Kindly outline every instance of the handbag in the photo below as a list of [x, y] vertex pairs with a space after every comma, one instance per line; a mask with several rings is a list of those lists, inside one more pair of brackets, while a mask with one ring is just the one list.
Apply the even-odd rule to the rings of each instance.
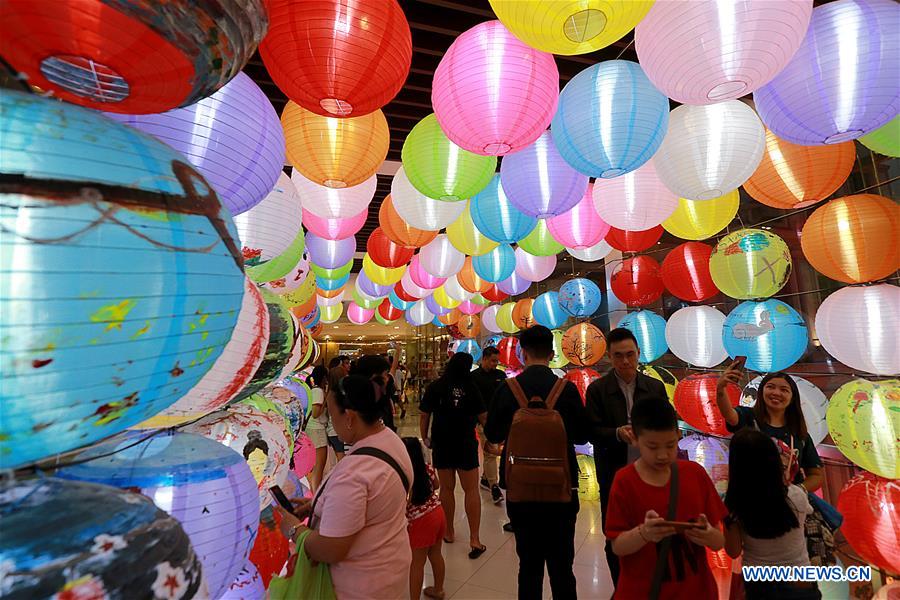
[[296, 543], [297, 551], [289, 558], [286, 577], [274, 577], [269, 584], [269, 599], [274, 600], [296, 600], [301, 598], [305, 600], [336, 600], [336, 596], [328, 565], [324, 563], [313, 563], [304, 550], [304, 543], [311, 531], [306, 529], [300, 535]]
[[[657, 560], [655, 566], [649, 596], [649, 600], [657, 600], [660, 594], [662, 582], [668, 562], [668, 556], [671, 548], [673, 536], [668, 536], [659, 543], [658, 548]], [[678, 465], [677, 461], [671, 464], [671, 469], [670, 488], [666, 519], [670, 521], [676, 520], [676, 514], [679, 488]]]

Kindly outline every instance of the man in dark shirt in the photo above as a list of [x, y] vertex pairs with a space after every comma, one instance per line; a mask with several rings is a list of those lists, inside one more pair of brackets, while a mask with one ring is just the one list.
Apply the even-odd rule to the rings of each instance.
[[[519, 599], [539, 599], [542, 595], [544, 565], [546, 565], [554, 598], [573, 599], [577, 597], [575, 576], [573, 572], [575, 527], [579, 505], [577, 488], [573, 488], [571, 501], [567, 503], [507, 502], [507, 512], [513, 527], [519, 559], [518, 594]], [[546, 399], [558, 379], [548, 366], [553, 354], [553, 334], [545, 327], [537, 325], [522, 331], [518, 336], [520, 346], [525, 357], [525, 370], [516, 378], [527, 398], [538, 397]], [[563, 419], [568, 439], [568, 455], [573, 482], [577, 485], [577, 466], [574, 445], [585, 443], [587, 439], [585, 411], [575, 384], [567, 383], [554, 406]], [[498, 388], [489, 407], [485, 433], [491, 443], [500, 443], [507, 439], [514, 414], [519, 406], [509, 386], [503, 385]], [[500, 486], [505, 487], [505, 468], [500, 475]], [[501, 460], [505, 464], [505, 448]]]
[[[506, 379], [505, 373], [497, 368], [499, 361], [499, 350], [493, 346], [488, 346], [483, 351], [479, 368], [472, 372], [472, 378], [478, 388], [485, 403], [489, 405], [492, 398], [498, 387], [504, 383]], [[480, 483], [483, 488], [491, 491], [492, 499], [495, 504], [502, 502], [503, 496], [499, 485], [499, 465], [498, 446], [487, 442], [486, 436], [482, 435], [483, 467], [483, 475]]]

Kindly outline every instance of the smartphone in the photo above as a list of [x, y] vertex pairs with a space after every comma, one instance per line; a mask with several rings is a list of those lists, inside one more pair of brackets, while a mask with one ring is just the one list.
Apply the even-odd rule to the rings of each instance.
[[744, 370], [748, 356], [735, 356], [734, 364], [736, 369]]
[[269, 488], [270, 493], [278, 504], [283, 508], [289, 512], [293, 514], [294, 513], [294, 509], [293, 505], [284, 493], [279, 486], [276, 485]]
[[672, 527], [677, 531], [675, 532], [681, 533], [689, 529], [701, 529], [704, 527], [700, 523], [688, 522], [670, 521], [664, 520], [660, 524]]

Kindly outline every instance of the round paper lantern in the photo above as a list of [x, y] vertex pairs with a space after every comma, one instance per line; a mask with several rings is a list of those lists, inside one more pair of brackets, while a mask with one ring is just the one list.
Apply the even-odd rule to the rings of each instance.
[[[492, 302], [486, 298], [480, 293], [473, 296], [470, 300], [470, 302], [479, 306], [486, 307]], [[488, 289], [491, 289], [495, 286], [491, 285]], [[497, 292], [501, 294], [503, 292]]]
[[586, 262], [595, 262], [606, 258], [613, 249], [605, 240], [602, 240], [589, 248], [573, 248], [567, 247], [566, 252], [571, 256], [579, 260]]
[[768, 231], [759, 229], [742, 229], [720, 239], [710, 256], [709, 267], [713, 281], [721, 291], [732, 298], [743, 299], [765, 298], [774, 295], [785, 285], [790, 274], [792, 263], [790, 252], [787, 245], [782, 238]]
[[609, 225], [597, 214], [592, 198], [592, 186], [589, 186], [584, 195], [577, 205], [565, 213], [546, 219], [546, 226], [555, 240], [567, 248], [586, 248], [591, 247], [602, 241], [609, 230]]
[[[555, 328], [552, 332], [553, 334], [553, 356], [548, 364], [551, 369], [560, 369], [569, 364], [569, 359], [564, 355], [562, 343], [564, 332]], [[562, 375], [557, 376], [564, 376], [564, 371]]]
[[[400, 288], [404, 293], [404, 297], [412, 298], [412, 302], [430, 295], [432, 288], [427, 289], [417, 285], [412, 279], [410, 269], [401, 277]], [[397, 292], [397, 288], [396, 285], [394, 291]]]
[[395, 285], [388, 298], [393, 305], [404, 310], [417, 300], [420, 299], [413, 296], [408, 295], [403, 288], [403, 278], [401, 282]]
[[377, 2], [361, 0], [318, 0], [301, 4], [289, 0], [279, 0], [268, 4], [269, 18], [269, 33], [260, 45], [260, 54], [273, 81], [286, 96], [307, 110], [323, 116], [340, 117], [355, 117], [367, 114], [385, 105], [400, 91], [409, 71], [412, 52], [410, 29], [402, 10], [396, 1]]
[[580, 499], [596, 502], [600, 500], [600, 490], [597, 475], [595, 462], [592, 457], [584, 455], [577, 456], [578, 472], [578, 494]]
[[855, 379], [842, 386], [833, 394], [827, 409], [828, 430], [839, 450], [855, 464], [873, 473], [892, 479], [900, 479], [900, 460], [897, 453], [896, 441], [900, 431], [900, 413], [894, 409], [900, 397], [900, 380], [894, 379], [875, 381]]
[[[896, 35], [897, 5], [889, 0], [842, 0], [814, 9], [808, 30], [799, 49], [785, 68], [767, 84], [754, 92], [754, 101], [764, 123], [780, 138], [801, 145], [833, 144], [855, 139], [884, 125], [900, 112], [900, 96], [897, 92], [896, 67], [899, 50]], [[822, 65], [836, 65], [830, 69]]]
[[317, 278], [317, 284], [320, 289], [341, 292], [349, 280], [349, 275], [346, 275], [337, 279]]
[[657, 226], [644, 231], [627, 231], [613, 227], [610, 228], [604, 240], [614, 249], [624, 252], [640, 252], [648, 249], [656, 244], [661, 238], [663, 231], [662, 226]]
[[770, 299], [760, 302], [742, 302], [726, 318], [723, 328], [723, 344], [730, 357], [747, 356], [746, 368], [753, 371], [764, 372], [775, 372], [785, 370], [799, 360], [806, 351], [809, 341], [809, 334], [803, 317], [790, 306], [780, 300]]
[[263, 265], [284, 252], [291, 246], [301, 229], [301, 212], [300, 199], [289, 177], [283, 173], [279, 177], [274, 189], [258, 204], [235, 217], [235, 222], [242, 245], [245, 267], [255, 267]]
[[351, 302], [348, 306], [346, 313], [349, 321], [354, 324], [359, 325], [363, 325], [369, 322], [374, 317], [375, 309], [364, 309], [354, 302]]
[[896, 541], [900, 536], [900, 485], [896, 478], [887, 479], [867, 473], [861, 473], [845, 484], [838, 497], [837, 508], [845, 518], [841, 531], [852, 548], [867, 562], [890, 573], [900, 572], [900, 550]]
[[630, 330], [637, 338], [640, 351], [639, 362], [644, 363], [655, 361], [668, 351], [668, 345], [666, 341], [666, 322], [663, 317], [652, 311], [641, 310], [636, 312], [631, 312], [621, 319], [617, 326]]
[[240, 245], [231, 217], [198, 172], [178, 153], [157, 140], [84, 108], [6, 89], [0, 96], [3, 127], [0, 143], [4, 186], [0, 193], [0, 225], [3, 240], [0, 321], [4, 322], [2, 372], [3, 433], [0, 437], [0, 469], [12, 468], [102, 439], [155, 415], [191, 390], [212, 367], [230, 339], [240, 311], [245, 286]]
[[456, 324], [460, 334], [466, 338], [474, 338], [481, 332], [481, 319], [476, 315], [462, 315]]
[[[383, 298], [374, 298], [355, 289], [352, 293], [353, 301], [362, 308], [367, 309], [375, 309], [379, 305]], [[335, 319], [340, 316], [341, 312], [339, 311], [335, 314]]]
[[435, 316], [428, 309], [424, 300], [419, 300], [410, 308], [406, 312], [406, 318], [409, 323], [414, 326], [420, 326], [425, 325], [433, 320]]
[[298, 171], [294, 170], [291, 176], [291, 180], [294, 184], [303, 201], [304, 210], [323, 219], [344, 219], [353, 217], [363, 211], [367, 211], [368, 207], [376, 192], [377, 178], [374, 174], [357, 184], [347, 187], [336, 188], [327, 186], [311, 181]]
[[498, 243], [487, 237], [477, 228], [470, 211], [471, 207], [470, 201], [465, 201], [465, 208], [458, 218], [446, 228], [446, 233], [454, 247], [465, 254], [473, 256], [484, 254], [497, 247]]
[[667, 134], [653, 160], [658, 177], [669, 189], [680, 197], [695, 200], [711, 200], [739, 187], [752, 175], [760, 163], [765, 147], [765, 130], [753, 109], [738, 100], [727, 101], [703, 106], [680, 105], [671, 112]]
[[586, 403], [586, 391], [589, 385], [594, 381], [600, 378], [600, 374], [595, 370], [588, 368], [579, 368], [566, 371], [565, 378], [575, 384], [581, 397], [583, 403]]
[[381, 227], [377, 227], [372, 232], [367, 240], [366, 251], [374, 264], [386, 268], [396, 268], [404, 265], [408, 263], [414, 254], [414, 249], [399, 245], [392, 241], [384, 232]]
[[315, 264], [310, 263], [310, 269], [317, 277], [325, 279], [331, 279], [340, 278], [350, 273], [353, 266], [353, 261], [349, 260], [345, 264], [333, 269], [326, 268]]
[[285, 276], [266, 282], [259, 284], [263, 287], [272, 290], [279, 294], [285, 294], [293, 292], [302, 286], [306, 281], [309, 276], [311, 269], [310, 261], [308, 254], [304, 252], [296, 264]]
[[567, 83], [560, 94], [559, 107], [553, 119], [551, 132], [559, 152], [566, 162], [581, 173], [597, 178], [614, 178], [634, 170], [644, 164], [657, 152], [667, 132], [669, 117], [669, 99], [652, 84], [636, 61], [610, 60], [595, 64], [580, 72]]
[[4, 16], [0, 34], [0, 53], [13, 69], [26, 75], [31, 84], [67, 102], [119, 113], [158, 113], [194, 103], [209, 96], [238, 74], [249, 60], [267, 31], [267, 9], [264, 2], [256, 0], [244, 3], [171, 5], [167, 3], [98, 5], [88, 7], [74, 0], [42, 6], [23, 0], [4, 3]]
[[517, 301], [514, 305], [512, 312], [512, 319], [514, 324], [521, 329], [525, 329], [536, 324], [533, 313], [533, 308], [534, 300], [530, 298], [526, 298]]
[[461, 302], [468, 300], [475, 294], [464, 289], [458, 281], [458, 273], [457, 275], [449, 278], [445, 281], [442, 287], [447, 296], [452, 299]]
[[450, 354], [461, 353], [465, 353], [470, 354], [473, 358], [473, 362], [476, 362], [480, 360], [482, 356], [482, 349], [474, 339], [464, 339], [460, 340], [455, 340], [450, 346]]
[[250, 560], [257, 568], [264, 585], [268, 587], [269, 583], [273, 577], [279, 575], [288, 559], [290, 551], [288, 539], [281, 533], [279, 525], [282, 519], [281, 514], [271, 508], [267, 509], [261, 513], [258, 534], [250, 554]]
[[497, 315], [500, 305], [492, 305], [485, 308], [485, 309], [481, 314], [481, 318], [482, 326], [488, 331], [495, 333], [500, 333], [503, 331], [497, 322]]
[[551, 276], [555, 270], [557, 265], [557, 260], [555, 255], [545, 256], [535, 256], [525, 251], [521, 248], [516, 248], [515, 253], [516, 261], [515, 274], [524, 279], [534, 282], [541, 281]]
[[335, 323], [339, 319], [343, 312], [343, 303], [339, 303], [335, 305], [324, 307], [320, 307], [320, 323], [329, 324]]
[[847, 283], [863, 283], [888, 277], [900, 267], [900, 243], [896, 234], [900, 228], [900, 208], [894, 200], [874, 194], [857, 194], [830, 201], [812, 213], [804, 224], [801, 236], [801, 245], [803, 253], [813, 268], [830, 278]]
[[[482, 292], [481, 296], [489, 302], [501, 302], [506, 299], [509, 295], [500, 290], [495, 283], [488, 289]], [[477, 298], [477, 296], [473, 298]]]
[[4, 564], [3, 594], [10, 598], [176, 598], [208, 597], [201, 564], [182, 525], [142, 495], [99, 484], [43, 477], [5, 483], [0, 489], [0, 512], [3, 516], [3, 534], [0, 538], [0, 564]]
[[[389, 284], [380, 284], [373, 282], [366, 272], [365, 266], [376, 268], [380, 268], [376, 265], [365, 265], [362, 271], [356, 275], [356, 280], [354, 286], [357, 290], [371, 297], [384, 297], [388, 295], [397, 282], [393, 282]], [[389, 269], [384, 271], [390, 272]]]
[[536, 219], [524, 213], [509, 201], [503, 189], [499, 175], [495, 175], [484, 189], [472, 198], [469, 209], [475, 225], [482, 234], [492, 240], [503, 243], [515, 243], [530, 233], [537, 223]]
[[483, 255], [472, 257], [472, 261], [473, 269], [480, 278], [487, 282], [498, 282], [504, 280], [514, 273], [516, 267], [517, 261], [515, 252], [511, 246], [501, 244], [496, 248], [489, 252]]
[[900, 373], [900, 339], [894, 334], [900, 327], [900, 287], [886, 284], [864, 287], [845, 287], [831, 294], [820, 305], [815, 318], [815, 330], [824, 349], [840, 362], [852, 368], [880, 375], [895, 375]]
[[559, 293], [555, 291], [549, 291], [539, 295], [535, 299], [532, 308], [535, 323], [551, 329], [556, 329], [562, 326], [568, 318], [568, 313], [561, 307], [559, 299]]
[[[717, 406], [717, 388], [718, 374], [714, 373], [692, 374], [680, 381], [675, 388], [674, 405], [681, 419], [697, 430], [705, 433], [722, 437], [728, 437], [732, 435], [726, 430], [725, 421]], [[732, 406], [740, 405], [741, 391], [737, 385], [729, 382], [725, 390], [727, 396]]]
[[495, 317], [496, 323], [502, 332], [509, 334], [517, 333], [520, 329], [513, 318], [513, 312], [515, 308], [515, 302], [509, 302], [500, 306]]
[[701, 302], [713, 298], [719, 291], [712, 279], [709, 269], [709, 261], [712, 251], [712, 246], [698, 242], [686, 242], [670, 250], [663, 261], [661, 267], [662, 280], [667, 290], [673, 295], [682, 300], [690, 302]]
[[248, 250], [243, 252], [245, 259], [245, 272], [249, 278], [261, 284], [272, 282], [285, 277], [297, 266], [300, 261], [308, 259], [308, 255], [304, 256], [305, 242], [305, 235], [302, 229], [297, 229], [292, 242], [282, 253], [256, 265], [246, 266], [247, 259], [253, 260], [256, 252]]
[[766, 129], [766, 146], [762, 160], [754, 173], [744, 184], [744, 188], [750, 196], [762, 204], [781, 209], [797, 209], [811, 205], [828, 197], [840, 188], [850, 175], [856, 160], [856, 146], [850, 141], [828, 146], [803, 146], [779, 139], [774, 133]]
[[727, 227], [736, 216], [739, 207], [740, 199], [739, 190], [735, 189], [719, 197], [711, 200], [690, 200], [680, 197], [678, 206], [672, 214], [662, 223], [662, 227], [671, 234], [676, 237], [689, 240], [703, 240], [713, 236]]
[[[380, 286], [390, 286], [395, 284], [400, 281], [407, 268], [405, 264], [395, 268], [385, 268], [374, 263], [370, 255], [365, 254], [362, 263], [363, 272], [372, 282]], [[388, 290], [382, 290], [386, 296]]]
[[596, 212], [604, 221], [617, 228], [632, 231], [643, 231], [657, 226], [670, 217], [678, 206], [678, 198], [659, 180], [653, 162], [647, 162], [634, 171], [613, 179], [598, 179], [593, 187], [592, 200]]
[[497, 283], [497, 287], [503, 292], [511, 296], [516, 296], [525, 293], [531, 285], [531, 281], [520, 276], [514, 272], [511, 276], [504, 280]]
[[241, 569], [236, 577], [218, 600], [264, 600], [266, 597], [266, 589], [261, 576], [256, 566], [248, 560]]
[[[437, 320], [443, 325], [454, 325], [460, 321], [462, 314], [458, 309], [448, 309], [441, 307], [433, 302], [433, 298], [430, 297], [425, 299], [426, 305], [432, 313], [437, 314]], [[443, 312], [443, 314], [438, 313], [431, 309], [433, 305], [439, 310]]]
[[379, 224], [386, 236], [392, 241], [405, 247], [420, 248], [435, 238], [439, 232], [419, 229], [408, 224], [394, 209], [390, 193], [383, 200], [379, 210]]
[[[480, 277], [473, 267], [473, 257], [466, 257], [463, 267], [456, 275], [456, 279], [460, 287], [473, 295], [482, 291], [488, 288], [490, 283]], [[470, 296], [465, 299], [470, 299]]]
[[457, 273], [462, 267], [466, 256], [454, 247], [446, 234], [440, 234], [431, 242], [422, 248], [418, 256], [422, 268], [428, 273], [436, 277], [448, 277]]
[[564, 249], [564, 246], [555, 240], [550, 232], [546, 220], [538, 220], [537, 224], [530, 234], [518, 242], [519, 247], [530, 254], [537, 256], [547, 256], [556, 255]]
[[710, 306], [691, 306], [680, 309], [669, 317], [666, 327], [666, 340], [670, 350], [677, 357], [690, 365], [707, 368], [716, 367], [728, 357], [722, 339], [725, 317], [719, 310]]
[[303, 177], [319, 185], [334, 188], [341, 188], [357, 186], [373, 176], [387, 155], [390, 134], [384, 114], [379, 110], [365, 115], [348, 118], [336, 118], [317, 115], [288, 100], [283, 110], [281, 117], [287, 151], [286, 158]]
[[[519, 369], [523, 366], [523, 362], [518, 355], [519, 346], [518, 339], [514, 337], [505, 337], [496, 345], [499, 352], [499, 361], [509, 369]], [[512, 376], [507, 369], [507, 377]]]
[[401, 158], [411, 186], [421, 194], [427, 197], [447, 201], [456, 201], [473, 197], [485, 187], [494, 175], [497, 159], [492, 156], [482, 156], [463, 149], [450, 141], [442, 130], [434, 114], [430, 114], [419, 122], [409, 133], [402, 147]]
[[635, 48], [640, 62], [653, 84], [669, 97], [682, 104], [703, 105], [744, 96], [767, 83], [782, 70], [800, 46], [809, 24], [813, 3], [809, 0], [782, 3], [769, 0], [745, 0], [723, 3], [712, 0], [687, 2], [657, 2], [635, 29]]
[[891, 157], [900, 157], [900, 114], [886, 124], [872, 132], [859, 138], [858, 141], [864, 146], [877, 153]]
[[594, 282], [584, 278], [576, 278], [566, 281], [558, 290], [558, 301], [560, 306], [565, 312], [574, 317], [591, 317], [600, 306], [602, 294], [599, 288]]
[[408, 270], [411, 279], [414, 284], [426, 290], [430, 290], [438, 288], [446, 282], [447, 278], [443, 277], [437, 277], [427, 272], [423, 267], [419, 255], [415, 255], [412, 259], [409, 265]]
[[403, 309], [393, 305], [390, 299], [384, 299], [377, 309], [377, 314], [379, 315], [387, 321], [395, 321], [403, 316]]
[[550, 132], [543, 132], [535, 142], [522, 150], [508, 156], [502, 161], [500, 171], [500, 182], [508, 200], [523, 213], [529, 216], [543, 218], [561, 214], [573, 208], [583, 197], [588, 185], [589, 180], [587, 176], [577, 171], [565, 161], [557, 148], [557, 142]]
[[[791, 375], [799, 390], [800, 403], [807, 429], [814, 444], [819, 445], [829, 433], [826, 418], [826, 414], [829, 404], [827, 397], [819, 388], [807, 380], [795, 375]], [[741, 402], [742, 406], [752, 407], [756, 404], [757, 394], [763, 378], [759, 376], [752, 380], [744, 387]]]
[[720, 439], [694, 433], [689, 433], [677, 442], [679, 450], [686, 452], [690, 460], [701, 465], [709, 476], [719, 494], [723, 494], [727, 491], [728, 483], [728, 445]]
[[528, 45], [548, 53], [570, 55], [590, 53], [608, 46], [623, 37], [642, 19], [653, 4], [652, 0], [597, 0], [586, 2], [575, 0], [549, 3], [538, 0], [490, 0], [491, 7], [505, 27]]
[[477, 154], [498, 156], [518, 151], [530, 144], [546, 130], [557, 108], [559, 75], [553, 56], [531, 48], [512, 35], [499, 21], [487, 21], [479, 24], [458, 36], [444, 54], [435, 72], [432, 87], [432, 105], [441, 128], [452, 142], [464, 149]]
[[500, 342], [504, 336], [500, 335], [492, 335], [484, 340], [481, 345], [481, 349], [485, 349], [490, 346], [497, 347]]
[[258, 525], [258, 498], [257, 485], [247, 463], [240, 454], [220, 444], [198, 435], [177, 432], [169, 435], [160, 435], [144, 440], [147, 432], [137, 431], [95, 447], [79, 456], [90, 462], [62, 469], [57, 473], [59, 477], [112, 486], [141, 493], [154, 501], [156, 505], [181, 523], [203, 567], [203, 574], [211, 597], [218, 597], [234, 579], [247, 559]]
[[485, 307], [467, 300], [463, 302], [459, 305], [458, 309], [462, 314], [467, 315], [475, 315], [481, 313]]
[[445, 228], [456, 220], [466, 208], [466, 204], [461, 202], [447, 202], [435, 199], [424, 195], [415, 188], [407, 178], [402, 166], [393, 177], [391, 188], [392, 206], [400, 217], [409, 224], [416, 228], [429, 231], [435, 231]]
[[610, 287], [613, 294], [628, 306], [643, 306], [654, 303], [661, 297], [664, 287], [659, 263], [650, 256], [638, 255], [620, 262], [613, 270], [610, 280]]
[[336, 268], [344, 265], [351, 260], [356, 251], [356, 241], [354, 237], [347, 238], [340, 240], [331, 240], [320, 238], [311, 233], [306, 235], [306, 246], [311, 262], [318, 266], [329, 268]]
[[669, 400], [674, 406], [674, 395], [678, 380], [669, 370], [658, 366], [651, 366], [646, 364], [642, 364], [638, 366], [638, 371], [663, 383]]
[[450, 297], [446, 292], [442, 285], [441, 287], [435, 289], [431, 296], [439, 306], [450, 309], [456, 308], [460, 303], [460, 301]]
[[606, 341], [601, 331], [595, 325], [585, 322], [574, 325], [565, 331], [562, 341], [562, 348], [565, 355], [572, 364], [579, 366], [588, 366], [596, 363], [602, 358], [606, 350]]

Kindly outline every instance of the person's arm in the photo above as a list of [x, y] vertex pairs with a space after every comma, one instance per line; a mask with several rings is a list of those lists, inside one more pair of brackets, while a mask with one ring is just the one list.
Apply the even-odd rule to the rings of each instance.
[[824, 482], [824, 471], [822, 467], [822, 463], [811, 437], [808, 433], [804, 441], [802, 454], [799, 458], [800, 466], [803, 470], [804, 476], [805, 477], [801, 484], [806, 491], [813, 492], [821, 488]]
[[512, 393], [509, 389], [508, 385], [504, 384], [497, 389], [490, 404], [491, 407], [487, 414], [487, 418], [483, 428], [486, 437], [489, 442], [496, 444], [504, 442], [508, 436], [509, 430], [514, 412], [513, 405]]
[[820, 467], [813, 467], [808, 469], [804, 469], [806, 476], [801, 485], [807, 492], [814, 492], [820, 488], [824, 482], [824, 470]]
[[425, 389], [422, 399], [419, 404], [420, 414], [419, 426], [421, 438], [426, 447], [431, 448], [431, 441], [429, 435], [429, 430], [431, 414], [436, 407], [435, 396], [435, 381]]
[[[609, 449], [616, 445], [625, 443], [622, 436], [626, 428], [611, 426], [604, 421], [601, 408], [603, 400], [601, 389], [601, 385], [592, 383], [586, 390], [585, 401], [585, 412], [588, 438], [596, 446]], [[628, 431], [630, 435], [630, 426], [627, 426]]]
[[618, 535], [612, 542], [613, 552], [618, 556], [625, 556], [636, 553], [648, 543], [658, 543], [666, 537], [675, 534], [675, 528], [661, 524], [665, 521], [654, 510], [648, 510], [645, 516], [644, 522], [637, 526]]
[[420, 415], [419, 427], [420, 429], [420, 436], [424, 443], [426, 447], [431, 448], [431, 442], [429, 436], [429, 430], [431, 414], [430, 413], [422, 412]]
[[732, 383], [739, 386], [743, 370], [737, 366], [737, 360], [734, 360], [726, 369], [719, 378], [717, 384], [717, 406], [725, 421], [729, 425], [733, 427], [738, 425], [739, 420], [739, 416], [736, 410], [731, 404], [726, 392], [727, 384]]
[[739, 557], [742, 552], [742, 542], [740, 526], [737, 521], [729, 520], [725, 523], [725, 536], [724, 548], [729, 557], [735, 559]]

